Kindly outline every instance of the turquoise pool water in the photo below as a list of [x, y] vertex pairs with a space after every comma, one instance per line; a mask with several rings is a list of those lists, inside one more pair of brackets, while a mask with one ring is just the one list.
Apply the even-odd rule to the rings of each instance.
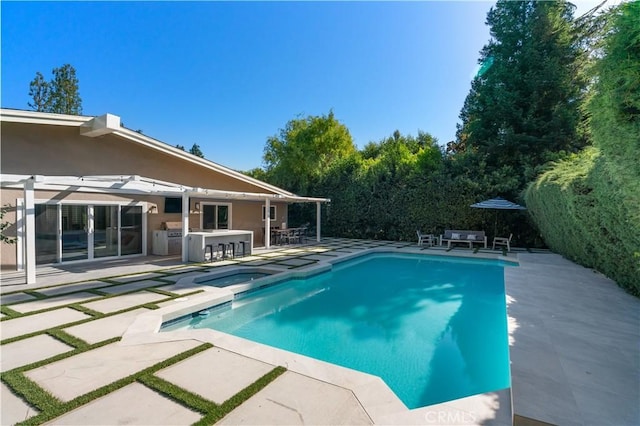
[[496, 261], [459, 260], [435, 256], [375, 254], [337, 265], [331, 271], [303, 280], [292, 280], [255, 292], [224, 307], [211, 309], [209, 317], [199, 316], [187, 319], [163, 329], [196, 328], [210, 328], [375, 375], [380, 376], [410, 409], [472, 395], [510, 387], [507, 327], [503, 263]]

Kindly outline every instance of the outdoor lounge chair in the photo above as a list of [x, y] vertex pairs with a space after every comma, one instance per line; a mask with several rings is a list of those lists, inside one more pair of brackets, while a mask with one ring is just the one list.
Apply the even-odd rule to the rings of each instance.
[[418, 245], [421, 246], [425, 244], [429, 246], [431, 246], [435, 245], [435, 238], [433, 234], [422, 234], [420, 230], [416, 230], [417, 235], [418, 239]]
[[504, 237], [494, 237], [493, 244], [493, 248], [491, 249], [495, 250], [497, 244], [498, 245], [506, 246], [508, 251], [510, 251], [510, 244], [513, 235], [512, 232], [508, 238]]

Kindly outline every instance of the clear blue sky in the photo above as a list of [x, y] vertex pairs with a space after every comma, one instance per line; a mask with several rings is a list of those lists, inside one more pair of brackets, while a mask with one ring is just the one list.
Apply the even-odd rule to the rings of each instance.
[[476, 68], [479, 50], [490, 38], [484, 19], [493, 2], [478, 1], [368, 2], [12, 2], [1, 1], [1, 19], [1, 105], [6, 108], [27, 109], [29, 84], [38, 70], [49, 80], [53, 68], [68, 63], [76, 67], [84, 115], [117, 114], [126, 126], [172, 145], [181, 144], [188, 149], [197, 142], [208, 159], [241, 171], [261, 166], [264, 143], [290, 120], [299, 116], [327, 114], [330, 109], [349, 129], [358, 148], [391, 135], [395, 130], [414, 135], [420, 130], [433, 134], [442, 145], [454, 138], [458, 116]]

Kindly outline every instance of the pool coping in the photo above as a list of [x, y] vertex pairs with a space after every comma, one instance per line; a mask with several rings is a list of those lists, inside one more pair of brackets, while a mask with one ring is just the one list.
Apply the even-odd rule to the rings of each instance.
[[268, 286], [287, 279], [309, 277], [332, 269], [335, 264], [376, 253], [405, 254], [416, 254], [430, 256], [462, 257], [471, 259], [500, 260], [508, 264], [519, 265], [518, 261], [498, 254], [476, 253], [472, 256], [466, 253], [434, 252], [426, 253], [418, 247], [405, 247], [401, 248], [377, 247], [344, 254], [338, 257], [294, 270], [283, 270], [274, 268], [231, 265], [213, 273], [204, 272], [208, 278], [220, 277], [246, 270], [257, 272], [268, 270], [271, 275], [245, 283], [216, 287], [198, 284], [197, 279], [202, 276], [186, 277], [178, 281], [175, 285], [203, 292], [176, 299], [176, 303], [138, 316], [122, 336], [121, 345], [132, 345], [192, 339], [213, 344], [217, 347], [274, 365], [281, 365], [294, 372], [350, 390], [355, 396], [374, 423], [393, 424], [439, 424], [444, 420], [463, 424], [478, 423], [513, 424], [513, 405], [511, 388], [475, 395], [415, 409], [409, 409], [404, 404], [380, 377], [333, 364], [210, 329], [166, 331], [159, 332], [164, 323], [207, 309], [232, 302], [236, 295]]

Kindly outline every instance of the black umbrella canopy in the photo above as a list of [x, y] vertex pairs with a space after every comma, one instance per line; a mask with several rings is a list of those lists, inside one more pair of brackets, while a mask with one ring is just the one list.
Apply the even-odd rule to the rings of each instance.
[[469, 207], [475, 208], [490, 209], [496, 210], [494, 226], [494, 237], [496, 236], [497, 230], [497, 210], [526, 210], [526, 208], [516, 203], [507, 200], [501, 197], [497, 197], [487, 200], [473, 204]]

